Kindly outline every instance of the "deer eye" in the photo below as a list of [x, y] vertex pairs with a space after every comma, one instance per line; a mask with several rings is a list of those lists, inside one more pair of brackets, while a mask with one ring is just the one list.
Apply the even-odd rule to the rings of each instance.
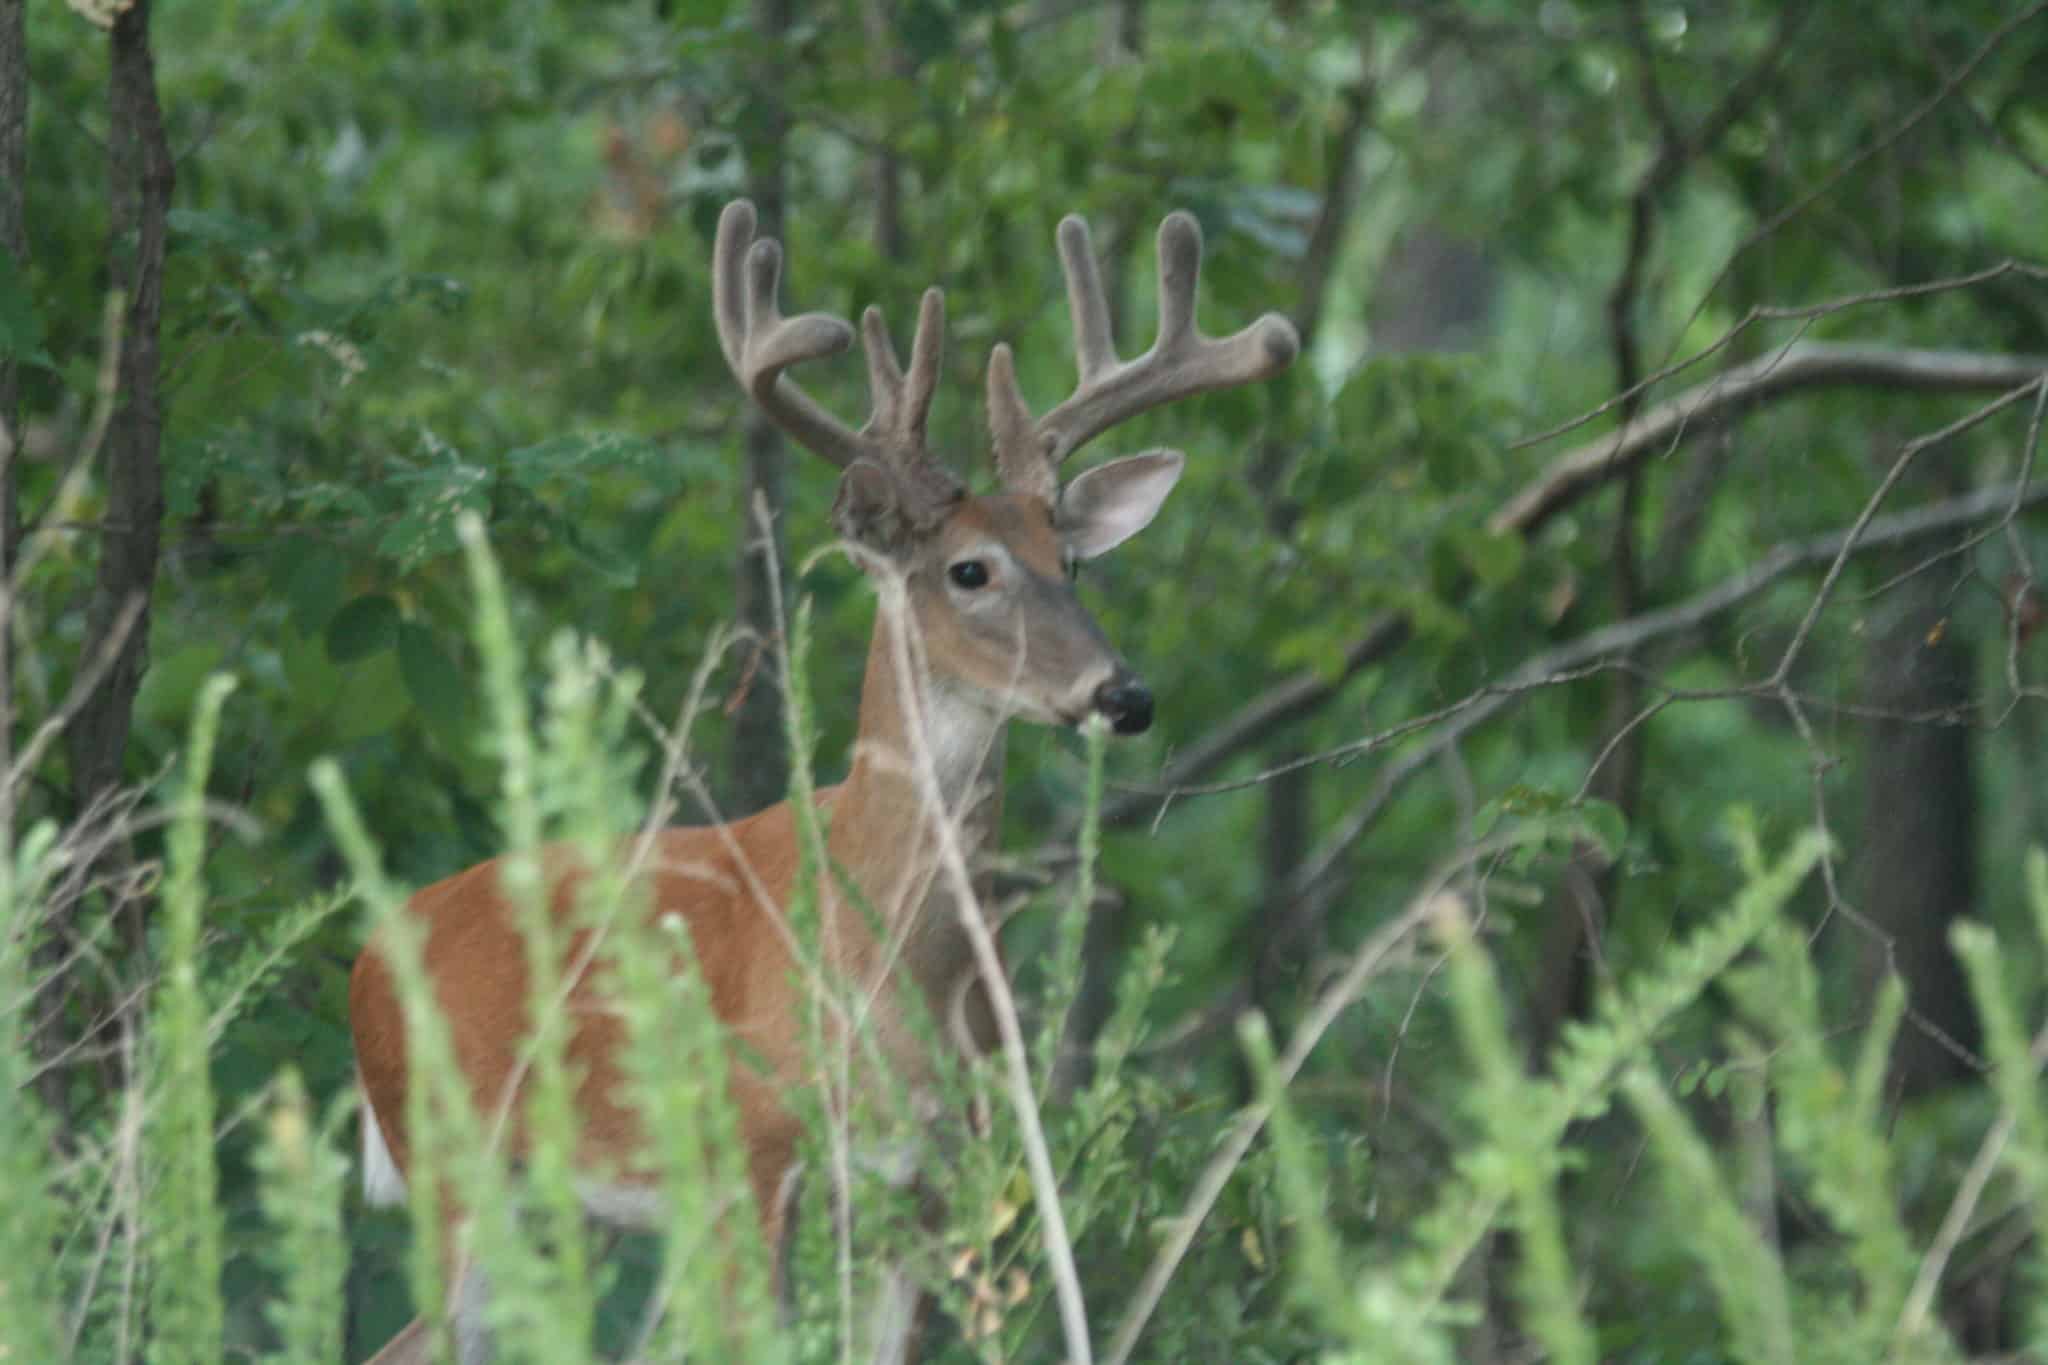
[[956, 562], [948, 567], [947, 574], [952, 583], [963, 589], [972, 590], [986, 586], [990, 577], [986, 562], [975, 559]]

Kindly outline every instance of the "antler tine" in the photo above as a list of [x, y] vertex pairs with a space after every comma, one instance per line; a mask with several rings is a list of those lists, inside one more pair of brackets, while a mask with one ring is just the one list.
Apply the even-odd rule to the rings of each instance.
[[1192, 216], [1177, 210], [1162, 222], [1158, 235], [1159, 281], [1159, 331], [1151, 349], [1130, 362], [1119, 362], [1110, 339], [1106, 306], [1085, 226], [1074, 216], [1062, 221], [1058, 236], [1074, 322], [1080, 382], [1072, 395], [1035, 423], [1040, 446], [1054, 468], [1097, 435], [1138, 414], [1188, 396], [1265, 379], [1287, 367], [1300, 351], [1294, 326], [1277, 313], [1269, 313], [1233, 335], [1221, 339], [1202, 336], [1194, 320], [1202, 246], [1200, 229]]
[[873, 413], [861, 433], [864, 438], [884, 437], [907, 451], [923, 452], [930, 409], [936, 392], [944, 341], [944, 292], [934, 286], [923, 294], [908, 374], [901, 368], [881, 310], [872, 305], [862, 313], [862, 342], [867, 356]]
[[908, 373], [901, 368], [881, 310], [871, 305], [862, 316], [862, 339], [867, 358], [873, 410], [859, 437], [894, 468], [908, 489], [931, 510], [950, 502], [963, 488], [956, 477], [928, 453], [925, 443], [930, 409], [936, 393], [944, 341], [944, 292], [933, 286], [922, 296]]
[[1117, 365], [1107, 303], [1086, 223], [1077, 215], [1068, 214], [1058, 225], [1056, 238], [1067, 286], [1068, 301], [1075, 335], [1077, 368], [1084, 383]]
[[1198, 223], [1185, 211], [1175, 211], [1162, 221], [1157, 237], [1158, 302], [1159, 324], [1155, 350], [1174, 350], [1186, 346], [1195, 331], [1194, 315], [1203, 246]]
[[1012, 492], [1034, 496], [1050, 504], [1057, 494], [1057, 466], [1049, 457], [1016, 381], [1012, 351], [1007, 343], [998, 343], [992, 350], [987, 377], [987, 404], [996, 466], [1001, 483]]
[[784, 319], [777, 303], [782, 250], [773, 239], [754, 240], [756, 214], [750, 201], [736, 200], [721, 213], [714, 247], [713, 274], [714, 315], [721, 346], [732, 372], [766, 414], [797, 442], [842, 468], [872, 451], [862, 437], [816, 403], [782, 371], [800, 362], [836, 354], [851, 345], [852, 329], [843, 319], [817, 312]]
[[887, 329], [884, 314], [878, 305], [869, 305], [861, 315], [861, 339], [867, 362], [872, 414], [862, 430], [863, 435], [894, 428], [898, 422], [897, 408], [903, 394], [904, 376]]
[[914, 436], [917, 448], [923, 450], [927, 420], [937, 387], [944, 346], [945, 328], [944, 293], [937, 286], [928, 287], [921, 298], [918, 322], [913, 339], [911, 365], [906, 393], [906, 401], [912, 420], [908, 431]]

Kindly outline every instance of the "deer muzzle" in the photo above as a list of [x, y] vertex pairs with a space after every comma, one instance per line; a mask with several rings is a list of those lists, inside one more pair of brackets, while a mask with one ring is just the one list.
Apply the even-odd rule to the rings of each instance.
[[1143, 733], [1151, 724], [1154, 706], [1153, 694], [1141, 680], [1130, 674], [1120, 673], [1096, 689], [1093, 699], [1095, 710], [1109, 721], [1114, 732], [1121, 734]]

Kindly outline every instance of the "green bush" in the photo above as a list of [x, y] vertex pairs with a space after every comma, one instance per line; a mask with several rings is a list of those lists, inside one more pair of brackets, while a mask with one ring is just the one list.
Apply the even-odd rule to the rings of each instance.
[[[1742, 821], [1730, 826], [1740, 877], [1729, 906], [1616, 982], [1533, 1076], [1524, 1069], [1471, 901], [1443, 877], [1355, 956], [1280, 1057], [1258, 1016], [1244, 1018], [1252, 1097], [1236, 1114], [1204, 1106], [1142, 1061], [1146, 1004], [1170, 971], [1172, 939], [1157, 935], [1135, 958], [1087, 1086], [1049, 1100], [1053, 1039], [1077, 988], [1078, 934], [1093, 888], [1103, 744], [1089, 743], [1083, 856], [1038, 980], [1031, 1075], [1097, 1345], [1137, 1360], [1463, 1360], [1491, 1310], [1474, 1267], [1494, 1264], [1531, 1347], [1556, 1360], [1953, 1361], [1963, 1354], [1931, 1309], [1942, 1271], [1987, 1190], [2042, 1227], [2048, 1127], [2035, 1077], [2044, 1051], [2021, 1024], [2026, 1000], [1988, 928], [1958, 931], [1992, 1059], [1979, 1156], [1936, 1225], [1909, 1218], [1881, 1079], [1903, 997], [1887, 986], [1852, 1056], [1837, 1055], [1806, 942], [1786, 910], [1829, 849], [1810, 831], [1770, 860]], [[534, 712], [493, 559], [475, 525], [466, 530], [514, 893], [525, 899], [535, 976], [557, 1000], [562, 943], [549, 941], [534, 850], [567, 840], [594, 866], [576, 923], [605, 929], [604, 954], [629, 1031], [633, 1099], [648, 1116], [668, 1217], [631, 1285], [583, 1219], [570, 1176], [574, 1120], [557, 1012], [541, 1011], [529, 1043], [531, 1154], [514, 1173], [459, 1082], [392, 884], [333, 764], [311, 777], [398, 973], [413, 1053], [413, 1299], [440, 1302], [437, 1195], [445, 1187], [476, 1213], [472, 1249], [494, 1284], [491, 1316], [507, 1358], [576, 1362], [630, 1347], [634, 1359], [838, 1360], [880, 1264], [899, 1260], [939, 1297], [949, 1321], [928, 1338], [935, 1359], [1052, 1360], [1061, 1356], [1040, 1204], [997, 1062], [941, 1066], [946, 1111], [994, 1113], [988, 1136], [942, 1135], [923, 1171], [946, 1211], [931, 1225], [913, 1200], [845, 1160], [850, 1146], [918, 1131], [893, 1103], [811, 1102], [811, 1170], [853, 1172], [843, 1192], [815, 1180], [797, 1233], [795, 1322], [776, 1324], [765, 1254], [731, 1201], [745, 1183], [724, 1078], [729, 1052], [696, 978], [666, 969], [680, 946], [633, 911], [638, 886], [613, 853], [643, 825], [636, 683], [591, 642], [557, 637]], [[203, 688], [169, 806], [164, 926], [133, 1091], [75, 1153], [52, 1153], [22, 1026], [35, 978], [27, 951], [66, 844], [48, 825], [26, 832], [5, 865], [0, 1070], [17, 1100], [0, 1111], [10, 1210], [0, 1233], [0, 1359], [206, 1361], [248, 1352], [291, 1363], [338, 1359], [350, 1234], [345, 1095], [317, 1115], [290, 1069], [233, 1118], [216, 1112], [209, 1066], [242, 998], [263, 988], [269, 954], [228, 962], [204, 945], [207, 763], [229, 683]], [[1326, 1127], [1294, 1092], [1311, 1047], [1364, 986], [1406, 990], [1435, 975], [1444, 990], [1430, 998], [1463, 1052], [1437, 1090], [1456, 1113], [1454, 1147], [1438, 1178], [1394, 1216], [1358, 1221], [1336, 1194]], [[1765, 1127], [1765, 1157], [1826, 1229], [1794, 1249], [1772, 1235], [1713, 1125], [1729, 1118]], [[1666, 1338], [1594, 1287], [1633, 1259], [1685, 1258], [1698, 1268], [1702, 1292]], [[1589, 1166], [1637, 1148], [1657, 1175], [1619, 1194], [1655, 1251], [1600, 1245]], [[218, 1138], [248, 1116], [259, 1120], [260, 1224], [240, 1218], [221, 1193]], [[1547, 811], [1495, 831], [1494, 850], [1533, 867], [1595, 831], [1569, 812]], [[1674, 1074], [1663, 1049], [1702, 1011], [1721, 1017], [1725, 1049]], [[789, 722], [799, 793], [807, 790], [812, 737], [799, 684]], [[2036, 926], [2048, 937], [2048, 859], [2033, 852], [2025, 870]], [[815, 819], [802, 834], [813, 897], [825, 847]], [[1386, 950], [1428, 926], [1434, 943], [1400, 965]], [[791, 679], [802, 679], [808, 613], [793, 621]], [[286, 951], [331, 903], [280, 924]], [[225, 1273], [253, 1256], [267, 1274]]]

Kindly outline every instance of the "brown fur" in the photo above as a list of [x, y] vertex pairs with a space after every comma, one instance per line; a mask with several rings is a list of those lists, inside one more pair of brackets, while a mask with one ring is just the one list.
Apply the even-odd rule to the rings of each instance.
[[[1003, 712], [1072, 723], [1086, 715], [1096, 688], [1123, 668], [1064, 577], [1061, 538], [1048, 505], [1030, 496], [961, 499], [939, 525], [891, 554], [929, 678], [915, 686], [915, 715], [986, 716], [984, 741], [963, 758], [954, 753], [942, 796], [968, 855], [992, 849], [1000, 818]], [[789, 899], [797, 869], [795, 823], [786, 802], [720, 829], [674, 828], [655, 835], [648, 867], [653, 915], [681, 917], [715, 1010], [750, 1059], [730, 1068], [730, 1082], [763, 1239], [780, 1253], [785, 1209], [777, 1194], [793, 1160], [800, 1126], [782, 1098], [812, 1076], [790, 956], [774, 920]], [[916, 747], [906, 723], [891, 611], [884, 609], [871, 642], [854, 762], [846, 782], [818, 795], [831, 812], [829, 851], [881, 915], [883, 935], [827, 889], [827, 969], [878, 996], [870, 1021], [895, 1074], [915, 1083], [926, 1064], [897, 990], [915, 990], [940, 1020], [973, 963], [952, 899], [935, 881], [938, 832], [909, 769]], [[525, 1145], [516, 1086], [519, 1044], [531, 1025], [523, 945], [494, 859], [416, 892], [408, 909], [425, 927], [424, 962], [479, 1112], [507, 1115], [507, 1140], [515, 1156]], [[635, 1116], [621, 1098], [621, 1022], [603, 1007], [603, 978], [593, 970], [573, 985], [567, 1059], [579, 1081], [580, 1166], [629, 1183], [650, 1184]], [[401, 1173], [413, 1156], [405, 1126], [407, 1075], [403, 1020], [389, 963], [373, 941], [353, 970], [350, 1006], [363, 1093]], [[558, 849], [546, 853], [556, 919], [568, 915], [582, 870]], [[992, 581], [975, 594], [948, 587], [946, 570], [963, 555], [985, 559]], [[994, 1039], [984, 1002], [966, 1018], [974, 1047]], [[391, 1344], [394, 1352], [424, 1340], [415, 1326]], [[569, 962], [584, 956], [580, 937], [567, 948]]]

